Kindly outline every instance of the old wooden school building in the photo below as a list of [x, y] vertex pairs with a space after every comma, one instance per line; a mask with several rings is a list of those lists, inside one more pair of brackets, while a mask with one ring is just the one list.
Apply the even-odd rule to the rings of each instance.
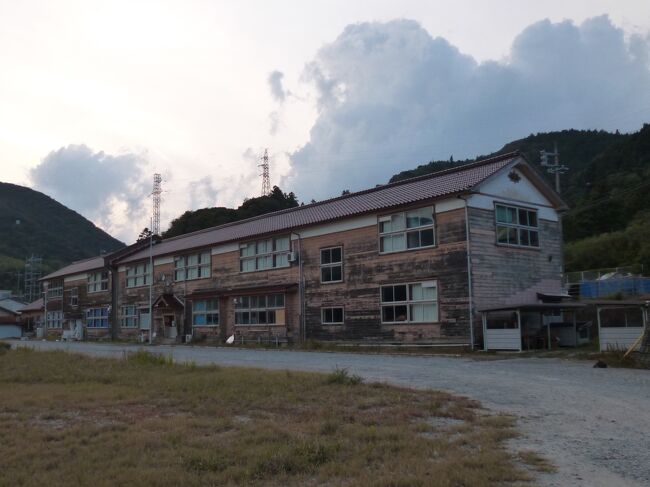
[[155, 340], [214, 340], [259, 338], [295, 342], [307, 339], [365, 342], [467, 345], [480, 342], [482, 327], [478, 308], [535, 299], [537, 293], [560, 293], [562, 261], [559, 213], [565, 208], [560, 198], [519, 154], [511, 153], [472, 164], [172, 238], [140, 242], [112, 254], [76, 262], [43, 278], [46, 289], [43, 313], [48, 334], [76, 333], [87, 338], [115, 338], [148, 339], [151, 328]]

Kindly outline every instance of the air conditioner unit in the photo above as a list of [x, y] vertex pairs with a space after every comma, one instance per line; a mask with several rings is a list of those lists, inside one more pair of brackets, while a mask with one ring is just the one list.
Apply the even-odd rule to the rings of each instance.
[[294, 251], [293, 251], [288, 254], [288, 262], [297, 262], [298, 258], [298, 253]]

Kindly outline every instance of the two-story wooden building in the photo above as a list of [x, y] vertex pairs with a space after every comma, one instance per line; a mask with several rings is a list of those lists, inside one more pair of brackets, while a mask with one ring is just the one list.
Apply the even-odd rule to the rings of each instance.
[[47, 320], [82, 321], [88, 336], [148, 338], [151, 327], [157, 339], [182, 340], [268, 337], [295, 342], [310, 339], [372, 343], [410, 343], [464, 345], [479, 342], [482, 328], [477, 309], [491, 305], [534, 300], [537, 293], [560, 292], [562, 265], [560, 212], [566, 207], [559, 197], [519, 154], [511, 153], [472, 164], [172, 238], [132, 247], [127, 251], [74, 264], [43, 278], [48, 286], [47, 313], [63, 312]]

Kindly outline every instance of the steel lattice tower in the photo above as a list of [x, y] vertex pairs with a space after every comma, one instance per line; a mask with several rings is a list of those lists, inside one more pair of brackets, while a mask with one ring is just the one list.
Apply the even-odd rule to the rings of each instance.
[[160, 212], [161, 196], [162, 190], [161, 185], [162, 179], [161, 174], [155, 172], [153, 179], [152, 204], [153, 209], [152, 213], [152, 226], [151, 230], [154, 235], [160, 235]]
[[40, 280], [42, 272], [42, 258], [33, 255], [25, 260], [24, 293], [24, 298], [30, 303], [39, 298], [41, 293], [41, 285]]
[[262, 188], [261, 195], [264, 196], [269, 195], [271, 192], [270, 180], [269, 167], [269, 162], [268, 149], [265, 149], [264, 154], [261, 159], [263, 163], [258, 166], [262, 168]]

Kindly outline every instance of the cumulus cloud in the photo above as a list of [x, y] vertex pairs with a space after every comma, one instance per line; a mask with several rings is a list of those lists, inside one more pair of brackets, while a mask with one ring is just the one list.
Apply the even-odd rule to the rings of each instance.
[[131, 232], [123, 234], [129, 223], [141, 219], [148, 210], [147, 197], [151, 190], [143, 171], [146, 161], [143, 156], [131, 153], [116, 155], [110, 155], [101, 151], [97, 152], [83, 145], [70, 145], [51, 152], [35, 167], [30, 170], [30, 177], [35, 188], [44, 192], [63, 204], [77, 211], [110, 232], [117, 232], [122, 239]]
[[357, 189], [387, 180], [392, 174], [435, 158], [472, 157], [495, 150], [508, 141], [536, 132], [568, 128], [597, 128], [628, 131], [638, 129], [650, 111], [649, 37], [637, 36], [628, 37], [605, 16], [589, 19], [578, 26], [570, 21], [555, 23], [545, 20], [529, 26], [514, 40], [509, 57], [505, 60], [479, 63], [440, 37], [433, 37], [416, 22], [407, 20], [349, 25], [335, 41], [323, 47], [306, 67], [302, 77], [316, 89], [318, 114], [307, 143], [291, 155], [291, 171], [285, 184], [305, 197], [321, 198], [338, 194], [342, 188]]
[[195, 210], [201, 208], [216, 206], [218, 192], [214, 187], [212, 179], [210, 176], [206, 176], [196, 181], [191, 181], [188, 185], [188, 189], [190, 208], [191, 210]]
[[285, 91], [283, 87], [283, 82], [284, 74], [277, 70], [270, 73], [268, 79], [268, 83], [273, 97], [275, 101], [280, 102], [284, 102], [286, 95]]

